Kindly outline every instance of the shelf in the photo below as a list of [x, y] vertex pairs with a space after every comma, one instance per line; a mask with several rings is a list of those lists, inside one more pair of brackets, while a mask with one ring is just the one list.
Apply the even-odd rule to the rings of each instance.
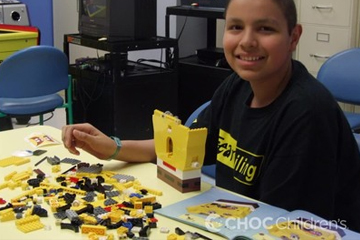
[[[170, 73], [174, 71], [173, 69], [167, 69], [151, 65], [136, 62], [132, 61], [127, 61], [127, 65], [123, 67], [124, 74], [123, 77], [142, 76], [146, 74]], [[100, 72], [89, 69], [83, 69], [79, 68], [76, 64], [71, 64], [69, 67], [69, 73], [74, 76], [86, 78], [95, 80], [99, 78], [107, 77], [108, 79], [112, 79], [112, 75], [107, 73], [100, 73]]]
[[204, 68], [208, 68], [213, 70], [214, 68], [220, 71], [223, 71], [221, 70], [232, 72], [232, 71], [229, 67], [217, 66], [215, 61], [208, 59], [210, 60], [199, 60], [197, 56], [196, 57], [195, 55], [190, 57], [179, 59], [179, 64], [186, 64], [200, 67]]
[[117, 41], [99, 41], [98, 38], [91, 37], [85, 36], [78, 34], [66, 34], [64, 37], [64, 42], [87, 47], [94, 48], [101, 50], [112, 52], [125, 52], [141, 50], [152, 49], [168, 48], [172, 48], [177, 46], [177, 39], [168, 38], [164, 37], [155, 37], [148, 39], [139, 40], [129, 39], [125, 39]]
[[172, 7], [168, 7], [166, 10], [166, 14], [169, 15], [187, 16], [205, 18], [210, 19], [208, 18], [220, 19], [224, 19], [224, 13], [225, 9], [224, 8], [204, 7], [182, 6], [176, 6]]
[[[96, 38], [77, 34], [66, 34], [64, 38], [64, 52], [69, 58], [70, 44], [108, 51], [101, 59], [90, 59], [89, 62], [83, 61], [78, 61], [78, 65], [72, 63], [69, 67], [69, 71], [73, 78], [73, 110], [75, 123], [87, 122], [93, 125], [109, 136], [119, 136], [124, 139], [148, 139], [153, 138], [152, 115], [155, 109], [177, 113], [178, 89], [178, 43], [176, 39], [161, 37], [142, 40], [100, 41]], [[146, 62], [129, 61], [127, 57], [128, 52], [149, 49], [166, 49], [166, 62], [151, 65]]]

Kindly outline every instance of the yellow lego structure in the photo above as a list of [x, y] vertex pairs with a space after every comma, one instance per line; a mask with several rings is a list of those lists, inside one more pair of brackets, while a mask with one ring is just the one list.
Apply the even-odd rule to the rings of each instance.
[[153, 122], [155, 146], [157, 157], [157, 177], [164, 181], [182, 193], [200, 190], [201, 184], [201, 166], [202, 168], [205, 152], [205, 145], [207, 133], [207, 128], [191, 129], [181, 124], [180, 120], [170, 114], [155, 110], [153, 116]]

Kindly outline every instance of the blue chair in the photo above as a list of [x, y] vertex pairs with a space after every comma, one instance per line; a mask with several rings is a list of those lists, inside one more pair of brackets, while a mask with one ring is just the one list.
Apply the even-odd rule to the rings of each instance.
[[200, 112], [204, 110], [210, 103], [212, 101], [209, 101], [204, 103], [199, 107], [189, 116], [184, 125], [188, 127], [192, 126], [191, 125], [196, 119]]
[[[188, 127], [192, 126], [191, 125], [196, 119], [200, 112], [204, 110], [210, 103], [212, 101], [207, 101], [209, 102], [206, 102], [196, 109], [189, 117], [186, 121], [184, 125]], [[212, 178], [215, 178], [216, 174], [216, 164], [211, 164], [213, 165], [207, 165], [202, 167], [202, 173]]]
[[[325, 61], [318, 72], [317, 79], [326, 86], [333, 95], [338, 102], [346, 103], [356, 105], [360, 105], [360, 48], [353, 48], [351, 49], [345, 50], [334, 55]], [[360, 114], [358, 113], [343, 111], [352, 129], [355, 131], [360, 129]]]
[[353, 133], [355, 139], [359, 148], [359, 152], [360, 150], [360, 134], [356, 133]]
[[[68, 57], [61, 51], [54, 47], [41, 45], [26, 48], [18, 51], [6, 58], [0, 65], [0, 117], [23, 117], [40, 116], [39, 124], [43, 125], [44, 121], [43, 114], [52, 112], [57, 108], [65, 108], [67, 112], [68, 124], [73, 124], [71, 75], [68, 74]], [[63, 89], [66, 93], [66, 102], [59, 93]]]

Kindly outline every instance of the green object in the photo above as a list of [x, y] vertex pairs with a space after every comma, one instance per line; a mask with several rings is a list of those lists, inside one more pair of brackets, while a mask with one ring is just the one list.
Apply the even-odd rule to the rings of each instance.
[[117, 147], [114, 153], [110, 156], [108, 160], [114, 159], [118, 154], [122, 146], [121, 140], [118, 137], [112, 136], [111, 137], [115, 142], [117, 146]]

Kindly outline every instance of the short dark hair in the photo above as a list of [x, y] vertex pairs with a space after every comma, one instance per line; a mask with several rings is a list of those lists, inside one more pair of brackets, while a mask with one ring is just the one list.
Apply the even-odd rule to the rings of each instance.
[[[270, 0], [272, 1], [279, 6], [287, 22], [289, 35], [290, 34], [297, 24], [297, 15], [296, 6], [294, 0]], [[225, 11], [225, 16], [226, 18], [226, 13], [229, 3], [233, 0], [227, 0]]]

